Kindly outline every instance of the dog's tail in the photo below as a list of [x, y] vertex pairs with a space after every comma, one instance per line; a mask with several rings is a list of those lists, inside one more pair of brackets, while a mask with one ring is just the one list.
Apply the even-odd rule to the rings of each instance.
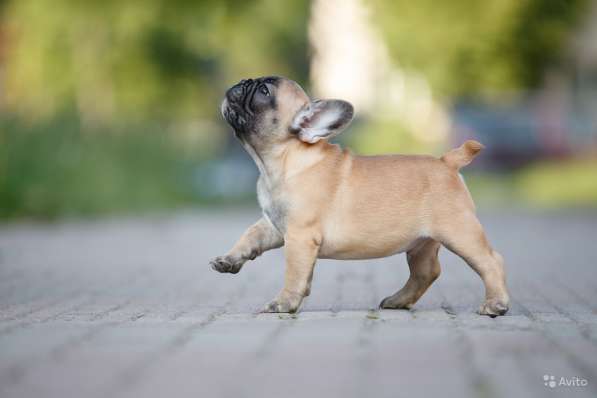
[[469, 164], [484, 147], [481, 143], [473, 140], [467, 140], [463, 145], [448, 152], [441, 157], [441, 160], [449, 166], [457, 170]]

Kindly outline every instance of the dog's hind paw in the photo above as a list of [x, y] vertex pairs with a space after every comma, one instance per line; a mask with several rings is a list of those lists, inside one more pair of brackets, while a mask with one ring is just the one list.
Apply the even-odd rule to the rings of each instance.
[[379, 307], [381, 309], [401, 309], [410, 310], [414, 304], [410, 301], [406, 300], [402, 297], [402, 298], [397, 295], [392, 295], [394, 296], [389, 296], [385, 298], [380, 302]]

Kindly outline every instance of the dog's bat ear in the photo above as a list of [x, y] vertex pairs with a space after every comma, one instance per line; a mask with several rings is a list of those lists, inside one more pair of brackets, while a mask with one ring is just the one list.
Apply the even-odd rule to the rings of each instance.
[[344, 128], [348, 126], [352, 120], [354, 112], [353, 107], [348, 101], [334, 100], [316, 100], [305, 105], [296, 115], [291, 125], [291, 131], [296, 134], [300, 140], [309, 143], [315, 143], [322, 139], [327, 139], [341, 132]]

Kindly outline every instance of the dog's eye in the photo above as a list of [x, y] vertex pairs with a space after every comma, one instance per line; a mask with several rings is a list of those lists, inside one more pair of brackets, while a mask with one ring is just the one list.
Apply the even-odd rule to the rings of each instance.
[[260, 91], [263, 95], [268, 96], [270, 96], [270, 94], [268, 89], [264, 84], [262, 87], [261, 85]]

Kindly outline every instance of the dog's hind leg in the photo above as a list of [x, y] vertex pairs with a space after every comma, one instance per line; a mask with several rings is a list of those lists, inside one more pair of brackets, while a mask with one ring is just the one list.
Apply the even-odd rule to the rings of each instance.
[[410, 276], [403, 288], [391, 296], [385, 298], [380, 304], [380, 308], [387, 309], [410, 309], [426, 291], [429, 287], [439, 276], [441, 271], [438, 259], [438, 251], [440, 247], [440, 243], [432, 239], [428, 239], [423, 242], [411, 250], [407, 252], [407, 260], [410, 270]]
[[441, 231], [439, 239], [448, 249], [464, 259], [467, 263], [481, 278], [485, 286], [485, 302], [480, 306], [479, 313], [483, 315], [496, 316], [505, 314], [509, 307], [509, 297], [506, 286], [503, 257], [490, 246], [482, 227], [473, 211], [463, 213], [457, 222], [452, 222]]

